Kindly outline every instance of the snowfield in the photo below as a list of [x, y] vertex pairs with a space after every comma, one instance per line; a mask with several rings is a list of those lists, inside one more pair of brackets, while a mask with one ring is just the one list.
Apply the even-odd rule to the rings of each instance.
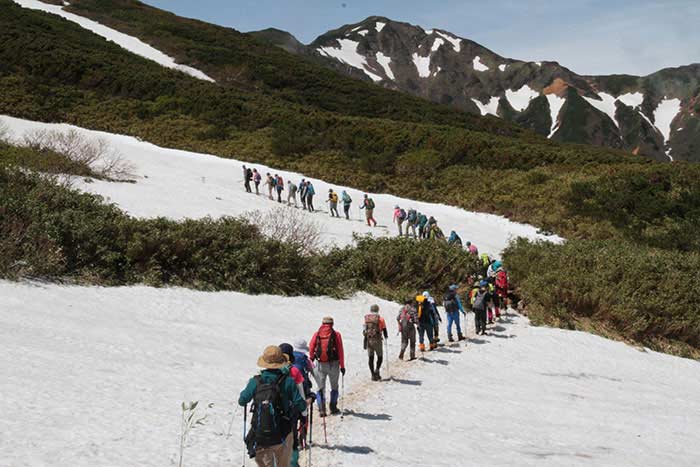
[[369, 70], [366, 57], [357, 52], [359, 42], [348, 39], [337, 39], [338, 47], [321, 47], [316, 50], [329, 57], [332, 57], [344, 63], [362, 71], [374, 81], [377, 82], [383, 79], [381, 76], [377, 75]]
[[539, 93], [531, 88], [527, 85], [524, 85], [516, 91], [509, 89], [505, 91], [506, 98], [515, 111], [522, 112], [529, 106], [530, 101], [541, 95]]
[[[148, 218], [163, 216], [175, 219], [230, 216], [236, 216], [256, 210], [264, 211], [279, 208], [279, 203], [267, 200], [267, 195], [245, 194], [240, 161], [184, 151], [164, 148], [126, 136], [88, 130], [64, 124], [48, 124], [0, 116], [0, 122], [6, 123], [16, 138], [31, 130], [53, 130], [66, 131], [73, 128], [92, 139], [103, 139], [136, 167], [137, 183], [117, 183], [95, 180], [90, 184], [81, 179], [76, 180], [76, 187], [85, 191], [99, 194], [134, 216]], [[353, 233], [371, 233], [379, 236], [397, 234], [396, 226], [392, 224], [393, 208], [397, 204], [407, 209], [412, 207], [436, 218], [447, 236], [454, 228], [464, 241], [471, 240], [483, 252], [498, 254], [512, 238], [519, 236], [561, 241], [558, 236], [544, 237], [532, 226], [512, 222], [500, 216], [471, 212], [451, 206], [414, 201], [385, 194], [372, 194], [376, 204], [375, 215], [380, 227], [372, 228], [366, 226], [358, 207], [363, 192], [313, 179], [316, 192], [314, 204], [320, 211], [316, 213], [304, 213], [307, 219], [318, 224], [324, 244], [343, 246], [351, 243]], [[353, 199], [352, 221], [332, 218], [326, 213], [327, 207], [325, 200], [330, 187], [339, 192], [345, 188]], [[269, 168], [259, 164], [248, 164], [259, 170], [264, 177], [267, 172], [281, 175], [286, 183], [292, 181], [298, 184], [304, 175]], [[261, 193], [268, 193], [261, 183]], [[282, 196], [286, 201], [286, 190]]]
[[551, 93], [546, 95], [548, 102], [550, 110], [551, 123], [550, 132], [547, 138], [551, 138], [555, 134], [559, 127], [560, 123], [558, 119], [559, 114], [566, 100], [567, 99], [559, 97], [555, 94]]
[[474, 98], [470, 99], [477, 105], [482, 116], [488, 115], [492, 115], [498, 117], [498, 112], [497, 114], [500, 99], [496, 96], [492, 96], [487, 103], [483, 103]]
[[[16, 3], [25, 8], [39, 10], [60, 16], [79, 25], [133, 53], [156, 62], [165, 67], [175, 69], [202, 80], [214, 82], [214, 80], [201, 71], [189, 66], [177, 64], [174, 59], [151, 46], [136, 38], [125, 34], [86, 18], [63, 10], [62, 6], [48, 4], [37, 0], [14, 0]], [[64, 6], [68, 4], [64, 2]]]
[[[583, 333], [528, 326], [527, 320], [512, 313], [490, 329], [488, 335], [475, 338], [470, 315], [467, 343], [440, 348], [415, 362], [398, 362], [394, 319], [398, 306], [363, 293], [344, 301], [325, 298], [260, 296], [140, 287], [106, 288], [0, 282], [0, 350], [3, 372], [0, 388], [4, 401], [4, 423], [0, 425], [0, 466], [177, 466], [181, 401], [199, 400], [202, 407], [212, 403], [205, 424], [193, 430], [185, 454], [186, 467], [242, 465], [242, 412], [235, 405], [240, 389], [256, 370], [256, 359], [266, 345], [310, 337], [324, 315], [332, 314], [345, 342], [348, 372], [345, 384], [345, 419], [328, 419], [328, 445], [324, 444], [320, 419], [315, 418], [313, 466], [623, 466], [695, 466], [700, 455], [700, 363], [643, 350]], [[362, 317], [372, 303], [378, 303], [390, 327], [390, 364], [383, 367], [384, 383], [370, 382], [361, 340]]]

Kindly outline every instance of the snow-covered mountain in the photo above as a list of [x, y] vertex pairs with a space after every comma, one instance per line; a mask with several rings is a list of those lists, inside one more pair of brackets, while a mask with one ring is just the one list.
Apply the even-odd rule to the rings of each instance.
[[581, 76], [553, 61], [529, 62], [503, 57], [479, 44], [440, 29], [429, 29], [380, 17], [371, 17], [359, 23], [347, 25], [323, 34], [303, 50], [344, 64], [363, 73], [363, 79], [482, 115], [490, 115], [514, 121], [556, 141], [583, 143], [613, 147], [663, 160], [700, 160], [700, 64], [662, 70], [646, 77], [623, 75], [597, 76]]

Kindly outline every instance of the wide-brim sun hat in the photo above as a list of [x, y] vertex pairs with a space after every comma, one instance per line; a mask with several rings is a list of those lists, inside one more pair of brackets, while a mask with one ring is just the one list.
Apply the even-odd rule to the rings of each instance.
[[289, 364], [289, 359], [278, 346], [271, 345], [265, 348], [262, 355], [258, 359], [257, 364], [259, 368], [270, 369], [279, 369]]
[[293, 342], [294, 348], [299, 351], [308, 351], [309, 349], [307, 341], [303, 339], [300, 339]]

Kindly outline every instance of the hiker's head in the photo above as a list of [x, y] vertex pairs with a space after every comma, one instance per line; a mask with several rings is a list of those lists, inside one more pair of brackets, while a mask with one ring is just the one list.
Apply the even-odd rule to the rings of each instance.
[[283, 343], [279, 345], [280, 350], [283, 352], [290, 362], [294, 362], [294, 354], [293, 356], [294, 349], [292, 345], [288, 343]]
[[328, 192], [331, 193], [334, 191], [331, 189], [329, 189]]
[[395, 205], [395, 209], [400, 209], [399, 205]]
[[379, 306], [377, 304], [373, 304], [370, 308], [370, 311], [373, 313], [378, 313], [379, 311]]
[[334, 320], [332, 317], [328, 316], [327, 316], [322, 319], [322, 324], [324, 325], [328, 325], [333, 326], [334, 324]]
[[404, 301], [405, 306], [406, 305], [408, 305], [412, 304], [415, 299], [416, 298], [411, 297], [407, 297]]
[[471, 246], [471, 242], [469, 241], [467, 241], [466, 244], [466, 246]]
[[458, 289], [458, 286], [455, 284], [453, 284], [449, 286], [449, 290], [454, 291]]
[[273, 346], [266, 347], [262, 355], [258, 359], [257, 363], [258, 367], [265, 369], [279, 369], [287, 365], [289, 362], [287, 357], [278, 346]]
[[428, 291], [424, 291], [422, 294], [422, 296], [426, 299], [430, 298], [430, 293]]
[[368, 198], [368, 194], [364, 194], [364, 198]]
[[299, 339], [294, 342], [294, 348], [295, 348], [299, 351], [308, 351], [309, 349], [307, 342], [303, 339]]
[[481, 280], [479, 284], [480, 288], [483, 289], [487, 288], [489, 284], [488, 281], [484, 280]]

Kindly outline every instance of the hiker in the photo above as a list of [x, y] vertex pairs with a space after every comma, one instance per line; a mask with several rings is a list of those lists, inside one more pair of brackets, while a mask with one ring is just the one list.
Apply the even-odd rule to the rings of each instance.
[[425, 295], [416, 295], [416, 305], [419, 328], [418, 326], [419, 336], [419, 348], [422, 353], [426, 350], [424, 338], [427, 336], [430, 351], [437, 347], [433, 340], [434, 322], [434, 316]]
[[433, 316], [433, 323], [434, 327], [433, 332], [433, 341], [436, 345], [440, 341], [439, 334], [439, 325], [442, 321], [441, 317], [434, 299], [428, 291], [424, 291], [422, 295], [426, 298], [426, 302], [430, 311], [432, 312]]
[[456, 231], [452, 230], [450, 236], [448, 240], [448, 244], [452, 245], [456, 245], [460, 247], [461, 249], [462, 245], [462, 241], [458, 234], [457, 235]]
[[306, 204], [309, 211], [314, 212], [313, 201], [313, 197], [315, 194], [315, 190], [311, 182], [312, 181], [307, 181], [306, 184]]
[[363, 203], [360, 207], [360, 209], [365, 209], [366, 220], [368, 226], [372, 226], [371, 223], [374, 223], [374, 227], [376, 227], [377, 223], [373, 216], [373, 213], [375, 206], [373, 199], [368, 197], [368, 194], [364, 194], [364, 198]]
[[306, 179], [302, 179], [300, 183], [298, 188], [299, 196], [302, 206], [304, 210], [307, 210], [306, 198], [307, 194], [307, 184], [305, 180]]
[[319, 415], [324, 418], [327, 414], [326, 409], [325, 389], [326, 379], [330, 380], [331, 387], [330, 398], [330, 414], [340, 414], [338, 407], [338, 383], [340, 374], [345, 375], [345, 364], [342, 338], [341, 334], [333, 329], [334, 321], [332, 317], [324, 317], [321, 326], [311, 339], [309, 356], [317, 363], [314, 372], [314, 377], [317, 384], [317, 401], [319, 408]]
[[308, 416], [308, 407], [309, 401], [313, 401], [310, 378], [309, 372], [313, 369], [313, 365], [306, 355], [300, 350], [306, 348], [306, 342], [302, 340], [294, 345], [299, 351], [295, 351], [293, 345], [286, 343], [280, 344], [279, 347], [287, 357], [289, 361], [287, 368], [290, 376], [294, 381], [300, 394], [304, 399], [307, 406], [298, 416], [292, 419], [291, 422], [293, 437], [293, 447], [291, 459], [291, 467], [299, 467], [298, 460], [300, 447], [304, 448], [306, 439]]
[[417, 238], [416, 229], [418, 222], [418, 214], [416, 210], [410, 207], [407, 214], [407, 223], [405, 235], [408, 239], [409, 235], [409, 229], [411, 229], [414, 240]]
[[467, 250], [468, 248], [469, 253], [477, 257], [479, 256], [478, 248], [470, 241], [467, 241], [466, 244]]
[[506, 272], [501, 265], [499, 266], [496, 273], [495, 284], [495, 293], [494, 297], [496, 318], [500, 318], [500, 310], [503, 309], [505, 311], [508, 305], [508, 277]]
[[260, 374], [250, 379], [246, 387], [240, 394], [238, 402], [240, 406], [245, 407], [253, 400], [251, 428], [245, 439], [250, 456], [255, 458], [257, 465], [261, 467], [289, 466], [293, 445], [291, 420], [295, 413], [302, 413], [307, 407], [294, 382], [286, 370], [288, 359], [278, 346], [267, 346], [256, 363], [262, 370]]
[[338, 195], [331, 189], [329, 189], [329, 193], [327, 203], [328, 201], [329, 205], [330, 215], [333, 217], [340, 217], [338, 213], [337, 207], [338, 203]]
[[399, 207], [399, 205], [396, 205], [394, 211], [393, 218], [393, 222], [397, 224], [398, 227], [399, 237], [403, 236], [403, 230], [402, 226], [407, 217], [407, 213], [404, 209]]
[[430, 226], [429, 233], [429, 238], [435, 240], [444, 240], [445, 238], [444, 234], [440, 228], [437, 224], [438, 223], [434, 223]]
[[275, 183], [275, 179], [272, 177], [270, 173], [266, 173], [266, 181], [265, 186], [269, 187], [268, 188], [268, 195], [270, 200], [273, 200], [273, 195], [272, 195]]
[[414, 300], [409, 299], [404, 302], [404, 306], [400, 310], [397, 319], [400, 335], [401, 333], [401, 349], [399, 355], [399, 359], [403, 360], [406, 349], [409, 345], [410, 356], [409, 361], [415, 360], [416, 342], [416, 327], [419, 323], [416, 307], [414, 305]]
[[447, 318], [447, 324], [448, 342], [455, 342], [452, 333], [452, 327], [454, 323], [457, 329], [458, 341], [466, 339], [462, 333], [460, 321], [460, 313], [464, 314], [466, 318], [466, 313], [460, 300], [457, 292], [458, 286], [453, 284], [449, 288], [444, 296], [443, 305], [445, 309]]
[[294, 201], [294, 206], [297, 207], [297, 205], [296, 194], [298, 189], [296, 184], [290, 181], [288, 181], [288, 190], [287, 205], [291, 207], [291, 203], [290, 199]]
[[473, 293], [472, 302], [472, 310], [475, 314], [476, 335], [484, 335], [486, 330], [487, 310], [491, 297], [488, 288], [489, 285], [487, 281], [481, 280], [478, 285], [478, 289]]
[[419, 238], [423, 239], [427, 239], [428, 237], [427, 225], [428, 221], [428, 217], [424, 214], [420, 213], [418, 216], [419, 236]]
[[[382, 333], [384, 339], [388, 339], [388, 333], [384, 319], [379, 314], [379, 306], [375, 304], [370, 307], [370, 314], [364, 316], [364, 328], [363, 332], [364, 338], [364, 348], [368, 353], [368, 362], [371, 374], [372, 381], [381, 381], [380, 369], [383, 362], [383, 344]], [[375, 369], [375, 354], [377, 358]]]
[[251, 169], [245, 167], [247, 166], [243, 165], [244, 177], [244, 184], [246, 191], [246, 192], [251, 193], [252, 191], [250, 183], [253, 178], [253, 173]]
[[261, 182], [261, 176], [257, 169], [253, 169], [253, 179], [255, 186], [256, 195], [259, 195], [259, 186]]
[[282, 204], [281, 194], [284, 189], [284, 182], [281, 176], [280, 176], [276, 174], [275, 177], [275, 187], [277, 192], [278, 202]]
[[351, 220], [349, 216], [352, 200], [345, 190], [344, 191], [343, 189], [341, 198], [343, 203], [344, 213], [347, 220]]

